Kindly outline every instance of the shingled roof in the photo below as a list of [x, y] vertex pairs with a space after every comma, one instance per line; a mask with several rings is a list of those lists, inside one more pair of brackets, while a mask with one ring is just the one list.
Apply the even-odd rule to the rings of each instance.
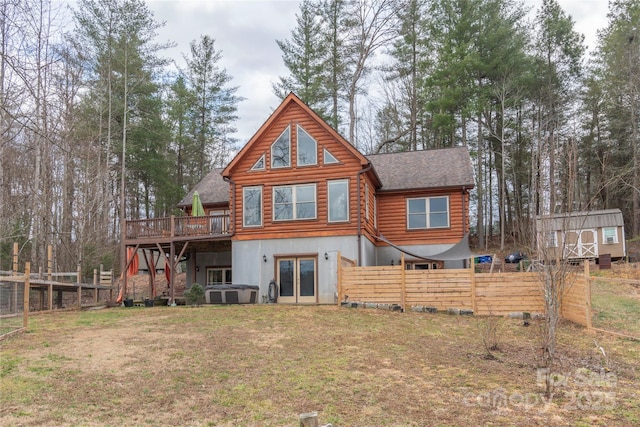
[[451, 148], [369, 155], [365, 156], [370, 160], [382, 183], [381, 191], [461, 187], [474, 188], [474, 178], [472, 165], [467, 147], [455, 147]]
[[229, 194], [230, 188], [229, 183], [223, 180], [221, 173], [224, 169], [214, 169], [207, 175], [179, 202], [178, 207], [182, 208], [187, 206], [191, 206], [194, 191], [198, 191], [202, 202], [204, 205], [228, 203], [229, 201]]
[[[474, 187], [474, 176], [468, 149], [464, 147], [370, 155], [366, 156], [372, 164], [382, 184], [381, 191], [461, 187], [465, 187], [469, 189]], [[214, 169], [193, 188], [179, 203], [178, 207], [183, 208], [192, 204], [193, 192], [197, 190], [204, 205], [229, 203], [229, 183], [223, 180], [222, 173], [223, 169]]]

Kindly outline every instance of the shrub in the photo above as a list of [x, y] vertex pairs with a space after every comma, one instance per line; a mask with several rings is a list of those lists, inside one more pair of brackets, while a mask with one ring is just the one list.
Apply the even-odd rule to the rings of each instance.
[[184, 292], [185, 300], [186, 298], [186, 303], [195, 306], [203, 303], [205, 299], [205, 292], [203, 287], [198, 283], [194, 282], [189, 289]]

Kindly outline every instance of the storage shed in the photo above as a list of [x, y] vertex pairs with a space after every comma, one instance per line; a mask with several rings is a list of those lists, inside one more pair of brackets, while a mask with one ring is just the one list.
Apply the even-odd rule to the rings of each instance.
[[623, 213], [618, 209], [609, 209], [594, 211], [581, 211], [537, 217], [536, 222], [539, 254], [552, 259], [558, 258], [570, 260], [575, 259], [596, 259], [603, 255], [610, 255], [611, 259], [619, 259], [626, 256]]

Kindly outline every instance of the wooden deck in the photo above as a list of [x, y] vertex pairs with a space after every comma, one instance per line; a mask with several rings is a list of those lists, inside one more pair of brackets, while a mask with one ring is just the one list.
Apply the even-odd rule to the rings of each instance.
[[169, 217], [133, 220], [126, 220], [126, 239], [127, 243], [132, 243], [144, 241], [156, 241], [164, 238], [173, 240], [180, 239], [187, 240], [197, 238], [208, 238], [225, 237], [230, 234], [230, 230], [229, 215], [219, 214], [198, 217], [186, 216], [179, 217], [173, 216]]

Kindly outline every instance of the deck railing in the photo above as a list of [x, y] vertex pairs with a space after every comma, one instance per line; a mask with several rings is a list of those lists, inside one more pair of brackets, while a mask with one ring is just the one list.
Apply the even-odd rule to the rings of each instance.
[[126, 221], [126, 240], [148, 239], [167, 237], [178, 237], [219, 236], [229, 234], [230, 227], [229, 214], [213, 214], [209, 215], [196, 217], [191, 216], [155, 218]]

